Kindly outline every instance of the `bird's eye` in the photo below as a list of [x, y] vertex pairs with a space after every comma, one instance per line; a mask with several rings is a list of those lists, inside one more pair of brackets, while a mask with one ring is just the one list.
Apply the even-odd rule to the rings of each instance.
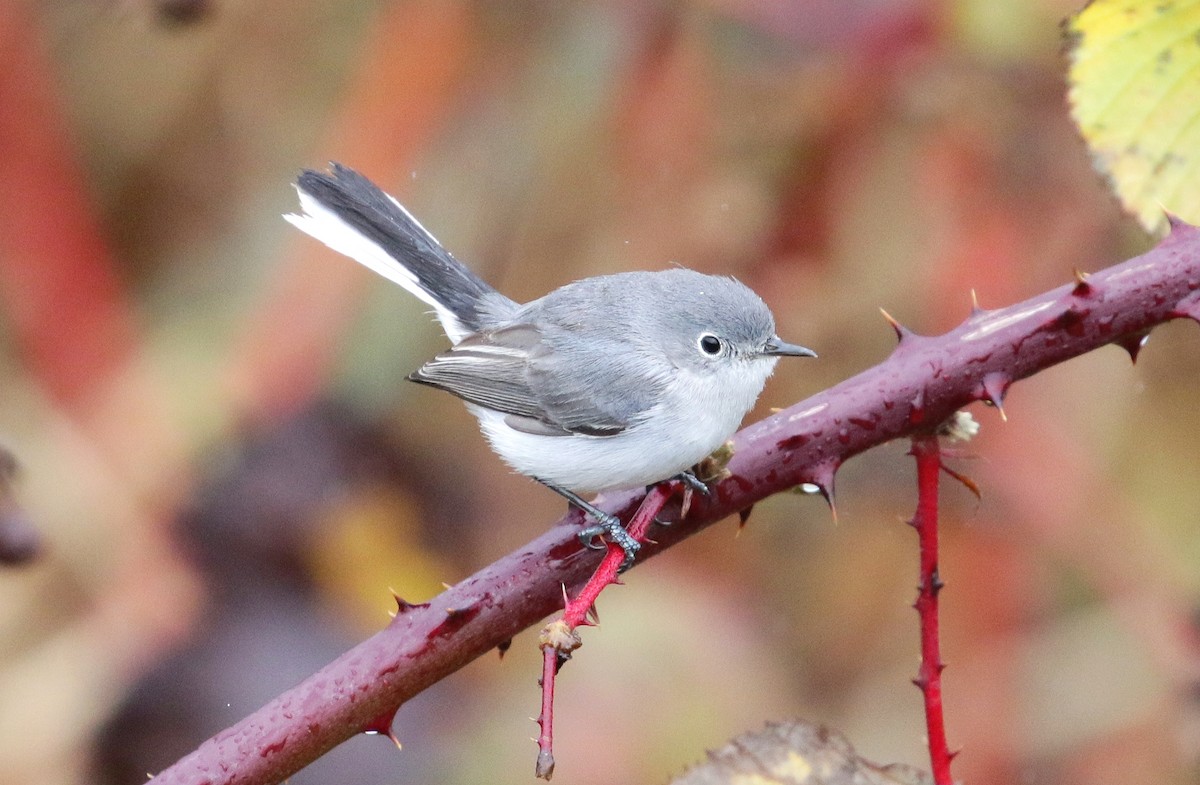
[[723, 347], [722, 341], [714, 335], [705, 332], [699, 339], [699, 346], [702, 352], [710, 356], [714, 356], [720, 353]]

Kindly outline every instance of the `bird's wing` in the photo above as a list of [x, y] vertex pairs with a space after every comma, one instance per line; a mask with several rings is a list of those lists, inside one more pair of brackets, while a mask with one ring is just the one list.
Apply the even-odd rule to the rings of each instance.
[[570, 435], [613, 436], [626, 429], [632, 420], [653, 398], [651, 389], [643, 396], [617, 396], [612, 391], [613, 376], [620, 377], [620, 369], [610, 368], [603, 379], [589, 364], [574, 362], [574, 358], [549, 343], [538, 327], [528, 324], [515, 324], [469, 335], [452, 348], [438, 355], [409, 376], [411, 380], [443, 389], [471, 403], [506, 414], [506, 423], [517, 430], [544, 435]]

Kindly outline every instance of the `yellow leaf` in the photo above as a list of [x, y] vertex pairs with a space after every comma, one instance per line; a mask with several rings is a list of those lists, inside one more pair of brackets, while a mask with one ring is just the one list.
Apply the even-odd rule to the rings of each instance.
[[1071, 39], [1070, 97], [1074, 119], [1092, 150], [1094, 165], [1109, 178], [1120, 199], [1149, 232], [1165, 226], [1164, 209], [1193, 222], [1200, 221], [1200, 0], [1095, 0], [1068, 22]]

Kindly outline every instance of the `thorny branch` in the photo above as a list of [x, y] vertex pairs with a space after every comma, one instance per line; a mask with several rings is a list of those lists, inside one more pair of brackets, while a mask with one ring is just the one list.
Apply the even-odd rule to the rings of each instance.
[[[536, 776], [548, 780], [552, 777], [555, 765], [553, 753], [553, 705], [555, 681], [559, 670], [581, 644], [576, 628], [589, 623], [588, 618], [600, 593], [608, 586], [618, 582], [619, 569], [625, 558], [623, 549], [609, 541], [605, 555], [596, 571], [577, 595], [568, 599], [561, 619], [552, 622], [544, 628], [539, 638], [543, 654], [543, 668], [541, 683], [543, 692], [542, 709], [537, 721], [540, 728], [538, 742], [539, 752], [535, 769]], [[644, 544], [648, 527], [671, 497], [682, 486], [679, 481], [673, 480], [655, 486], [647, 493], [628, 527], [629, 534], [637, 541]]]
[[[763, 498], [802, 483], [815, 483], [832, 501], [835, 471], [848, 457], [937, 423], [974, 400], [1000, 402], [1009, 384], [1112, 342], [1135, 354], [1151, 328], [1178, 317], [1200, 320], [1200, 230], [1173, 219], [1171, 233], [1159, 246], [1144, 255], [1004, 309], [972, 312], [962, 325], [939, 337], [920, 337], [898, 326], [899, 344], [888, 360], [738, 433], [727, 479], [717, 484], [711, 497], [696, 499], [686, 519], [661, 531], [640, 553], [639, 562]], [[427, 606], [402, 605], [395, 621], [300, 684], [211, 739], [155, 778], [157, 784], [249, 785], [279, 782], [345, 739], [390, 717], [402, 702], [562, 607], [562, 586], [572, 593], [597, 565], [599, 556], [583, 549], [575, 537], [582, 520], [571, 513], [536, 540], [435, 597]], [[628, 517], [644, 495], [638, 491], [603, 496], [600, 507]], [[679, 516], [674, 502], [661, 515]]]
[[910, 523], [917, 531], [919, 542], [920, 575], [917, 598], [914, 604], [920, 618], [921, 662], [914, 682], [921, 691], [924, 699], [928, 742], [933, 778], [936, 785], [952, 785], [951, 762], [954, 756], [947, 747], [942, 696], [941, 675], [945, 666], [940, 655], [939, 614], [939, 593], [943, 586], [938, 570], [938, 543], [939, 481], [942, 468], [939, 438], [936, 433], [928, 432], [913, 436], [911, 451], [917, 464], [918, 501], [915, 515]]

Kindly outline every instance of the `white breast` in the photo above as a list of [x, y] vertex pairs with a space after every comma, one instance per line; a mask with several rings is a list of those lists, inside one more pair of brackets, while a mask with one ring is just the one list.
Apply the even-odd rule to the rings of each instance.
[[719, 367], [712, 375], [700, 376], [691, 371], [679, 371], [660, 402], [626, 430], [614, 436], [544, 436], [513, 430], [504, 423], [504, 414], [472, 405], [468, 407], [479, 420], [482, 431], [494, 449], [515, 471], [581, 493], [644, 486], [666, 479], [694, 466], [723, 444], [735, 431], [748, 410], [752, 407], [774, 367], [774, 358], [757, 358], [747, 361], [737, 361]]

